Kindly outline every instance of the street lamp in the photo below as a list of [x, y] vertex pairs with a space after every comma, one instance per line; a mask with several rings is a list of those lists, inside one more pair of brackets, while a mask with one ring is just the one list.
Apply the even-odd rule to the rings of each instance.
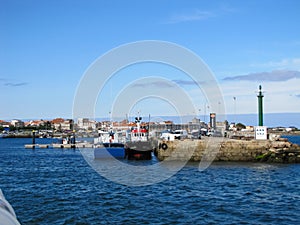
[[233, 97], [234, 103], [234, 121], [236, 124], [236, 97], [235, 96]]

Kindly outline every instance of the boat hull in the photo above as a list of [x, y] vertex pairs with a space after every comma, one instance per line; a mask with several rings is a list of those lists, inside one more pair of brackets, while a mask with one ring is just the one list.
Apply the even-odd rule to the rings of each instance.
[[140, 142], [127, 142], [125, 146], [125, 158], [127, 158], [129, 160], [151, 160], [152, 158], [152, 156], [153, 148], [150, 142], [146, 141], [147, 142], [142, 141]]
[[97, 159], [108, 159], [112, 157], [116, 158], [117, 159], [124, 159], [125, 157], [125, 149], [123, 144], [119, 143], [105, 143], [100, 146], [95, 148], [94, 151], [94, 158]]

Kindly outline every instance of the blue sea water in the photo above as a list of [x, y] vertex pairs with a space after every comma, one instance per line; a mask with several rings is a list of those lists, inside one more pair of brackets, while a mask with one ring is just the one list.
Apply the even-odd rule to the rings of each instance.
[[[230, 163], [215, 163], [201, 173], [198, 169], [198, 163], [189, 163], [174, 176], [160, 183], [148, 186], [136, 187], [130, 187], [115, 183], [102, 177], [89, 166], [78, 150], [48, 149], [38, 149], [34, 150], [24, 149], [24, 144], [30, 143], [30, 139], [0, 139], [0, 187], [13, 207], [21, 224], [39, 225], [58, 224], [300, 224], [299, 208], [300, 204], [300, 164]], [[37, 139], [39, 143], [52, 143], [52, 139]], [[288, 137], [295, 143], [300, 144], [300, 136], [296, 137]]]

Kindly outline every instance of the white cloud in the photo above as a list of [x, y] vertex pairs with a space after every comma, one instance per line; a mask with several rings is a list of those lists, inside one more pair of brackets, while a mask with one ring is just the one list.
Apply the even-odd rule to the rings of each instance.
[[300, 73], [299, 71], [283, 70], [273, 70], [275, 71], [267, 72], [251, 73], [246, 75], [242, 75], [229, 77], [224, 78], [225, 81], [231, 80], [234, 81], [232, 80], [240, 81], [238, 80], [257, 81], [275, 81], [277, 82], [289, 80], [295, 78], [296, 78], [300, 79]]
[[185, 22], [200, 21], [201, 21], [229, 14], [235, 13], [239, 11], [235, 8], [233, 8], [225, 4], [221, 4], [220, 6], [210, 10], [202, 10], [198, 9], [198, 8], [183, 12], [175, 13], [168, 18], [166, 22], [168, 24]]
[[[208, 115], [209, 110], [212, 110], [218, 113], [219, 107], [218, 101], [223, 104], [223, 100], [224, 99], [225, 110], [226, 114], [242, 114], [257, 113], [257, 98], [258, 86], [262, 84], [263, 91], [265, 96], [264, 99], [264, 113], [273, 113], [292, 112], [300, 113], [300, 72], [296, 71], [298, 73], [279, 73], [279, 75], [272, 78], [265, 78], [264, 80], [254, 79], [250, 81], [246, 79], [235, 79], [219, 82], [219, 86], [222, 92], [222, 93], [223, 99], [217, 99], [212, 93], [204, 93], [195, 83], [182, 80], [180, 80], [181, 83], [186, 84], [181, 86], [191, 97], [196, 109], [201, 109], [202, 116], [205, 110]], [[255, 77], [258, 78], [264, 73], [260, 74], [256, 74]], [[205, 106], [209, 104], [212, 104], [208, 110]], [[201, 88], [204, 84], [200, 84]], [[235, 96], [237, 100], [233, 100]], [[212, 96], [205, 96], [209, 94]], [[210, 101], [214, 102], [207, 102]]]
[[202, 11], [197, 9], [187, 13], [176, 14], [172, 15], [168, 20], [167, 23], [177, 23], [195, 21], [199, 21], [208, 19], [216, 16], [217, 15], [213, 12], [209, 11]]
[[145, 88], [151, 86], [154, 88], [168, 88], [173, 87], [175, 86], [171, 84], [166, 82], [158, 81], [154, 81], [150, 82], [140, 82], [136, 83], [131, 87], [136, 88]]
[[300, 70], [300, 58], [286, 58], [288, 59], [283, 59], [279, 61], [271, 61], [263, 63], [254, 63], [250, 65], [252, 67], [265, 68], [279, 70], [283, 70], [287, 69], [292, 70]]
[[[300, 79], [291, 79], [286, 81], [276, 82], [267, 82], [261, 83], [263, 87], [264, 95], [264, 110], [266, 113], [287, 112], [300, 112], [300, 98], [296, 96], [300, 93]], [[231, 81], [229, 82], [222, 82], [221, 86], [226, 105], [226, 112], [230, 114], [234, 113], [234, 102], [233, 97], [236, 97], [236, 113], [239, 114], [253, 113], [257, 113], [257, 96], [256, 98], [259, 83], [255, 82], [243, 81], [235, 82], [237, 81]]]

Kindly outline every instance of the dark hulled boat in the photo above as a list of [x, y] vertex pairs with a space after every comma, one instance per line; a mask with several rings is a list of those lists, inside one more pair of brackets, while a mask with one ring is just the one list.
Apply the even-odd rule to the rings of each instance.
[[130, 136], [129, 140], [125, 144], [125, 157], [129, 160], [151, 160], [152, 158], [153, 147], [151, 142], [149, 140], [149, 133], [147, 128], [142, 126], [141, 125], [141, 117], [136, 117], [136, 127], [133, 127], [130, 132]]

